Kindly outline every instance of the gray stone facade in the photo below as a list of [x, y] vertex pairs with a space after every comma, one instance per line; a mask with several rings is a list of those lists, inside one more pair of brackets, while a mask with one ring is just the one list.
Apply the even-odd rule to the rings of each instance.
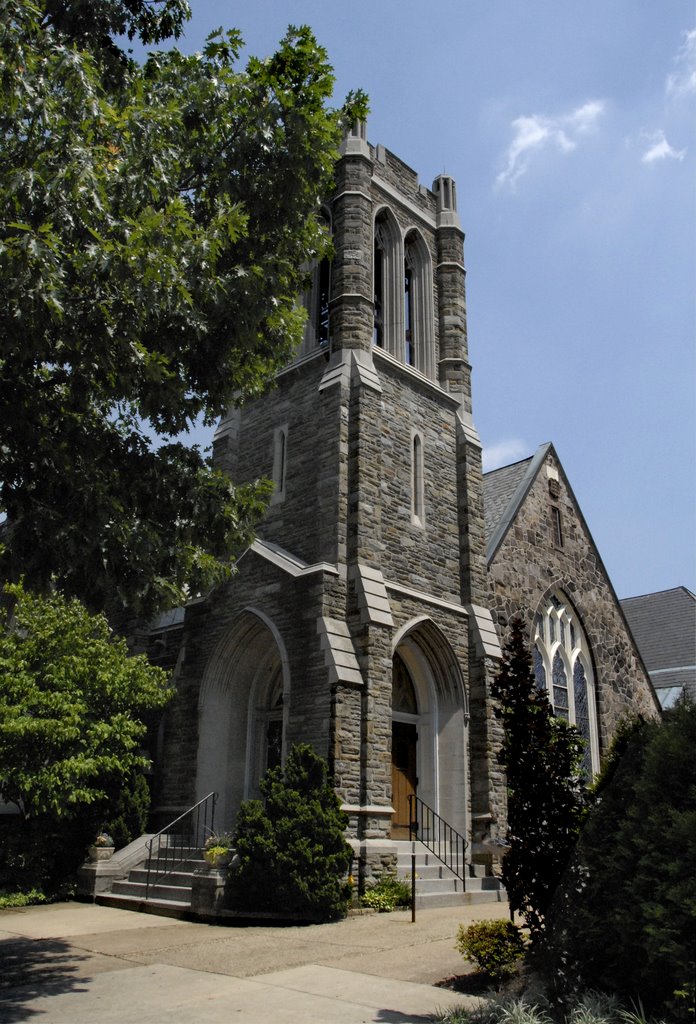
[[213, 789], [219, 792], [222, 823], [231, 825], [241, 799], [256, 795], [263, 771], [298, 741], [309, 742], [329, 761], [350, 822], [348, 832], [365, 876], [394, 862], [390, 846], [408, 793], [415, 793], [466, 837], [476, 858], [504, 828], [504, 780], [496, 759], [500, 736], [489, 693], [505, 626], [514, 610], [532, 616], [546, 588], [563, 587], [583, 621], [595, 657], [600, 742], [604, 750], [624, 710], [652, 711], [652, 696], [601, 563], [561, 473], [566, 545], [562, 550], [548, 548], [548, 485], [535, 481], [490, 562], [487, 558], [480, 443], [473, 425], [467, 344], [463, 237], [457, 213], [454, 181], [443, 175], [427, 190], [411, 169], [382, 147], [369, 147], [361, 125], [346, 139], [327, 213], [334, 239], [329, 310], [330, 345], [319, 344], [308, 326], [304, 346], [267, 395], [230, 414], [217, 431], [213, 456], [237, 483], [267, 476], [277, 487], [255, 544], [241, 557], [233, 581], [187, 608], [183, 626], [177, 625], [176, 697], [165, 714], [158, 757], [156, 794], [160, 819], [170, 818]]

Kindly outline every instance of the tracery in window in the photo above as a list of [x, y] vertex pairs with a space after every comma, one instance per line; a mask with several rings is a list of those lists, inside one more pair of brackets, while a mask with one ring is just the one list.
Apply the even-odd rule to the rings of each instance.
[[555, 714], [575, 725], [584, 741], [584, 769], [587, 778], [599, 770], [599, 752], [597, 718], [592, 660], [588, 642], [581, 623], [570, 603], [562, 592], [555, 592], [546, 599], [534, 617], [533, 665], [536, 682], [540, 688], [549, 690], [549, 698]]

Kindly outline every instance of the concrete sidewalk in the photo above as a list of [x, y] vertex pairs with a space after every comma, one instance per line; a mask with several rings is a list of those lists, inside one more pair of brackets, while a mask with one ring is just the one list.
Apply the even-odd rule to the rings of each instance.
[[464, 1003], [466, 998], [434, 984], [467, 969], [453, 946], [459, 923], [508, 915], [507, 903], [419, 911], [415, 925], [408, 912], [362, 915], [332, 924], [301, 927], [229, 927], [186, 922], [89, 904], [65, 903], [0, 912], [0, 1024], [33, 1020], [56, 1024], [212, 1024], [233, 1019], [254, 1024], [365, 1024], [369, 1022], [426, 1024], [437, 1009]]

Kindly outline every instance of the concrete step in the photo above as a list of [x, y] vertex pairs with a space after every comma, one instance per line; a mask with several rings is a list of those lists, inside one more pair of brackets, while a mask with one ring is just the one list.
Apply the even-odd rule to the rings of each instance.
[[[168, 872], [165, 877], [166, 884], [187, 887], [191, 887], [194, 876], [194, 871], [187, 868], [189, 867], [184, 867], [175, 871]], [[148, 871], [146, 867], [130, 870], [127, 881], [137, 883], [146, 883], [148, 879]], [[155, 870], [151, 868], [150, 875], [152, 881], [156, 876]]]
[[422, 893], [416, 892], [416, 908], [426, 909], [431, 908], [463, 906], [503, 902], [508, 898], [503, 890], [496, 891], [480, 891], [476, 892], [468, 891], [462, 892]]
[[115, 881], [112, 886], [111, 893], [116, 896], [129, 896], [144, 900], [148, 898], [171, 901], [191, 905], [191, 886], [181, 886], [165, 884], [150, 885], [149, 897], [145, 897], [147, 889], [145, 882], [126, 881]]
[[110, 893], [102, 893], [95, 896], [95, 902], [100, 905], [175, 918], [188, 918], [190, 914], [190, 902], [161, 899], [151, 899], [145, 900], [139, 897], [124, 895], [117, 895]]

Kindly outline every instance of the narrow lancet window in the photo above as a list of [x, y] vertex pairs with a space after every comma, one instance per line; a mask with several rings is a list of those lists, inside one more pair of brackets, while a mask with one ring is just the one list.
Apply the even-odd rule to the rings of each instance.
[[384, 268], [385, 258], [383, 234], [381, 228], [377, 226], [375, 231], [373, 263], [374, 297], [374, 316], [373, 343], [379, 347], [384, 347], [384, 309], [385, 303], [384, 280]]
[[412, 366], [416, 366], [416, 346], [414, 312], [414, 277], [413, 264], [410, 253], [407, 249], [404, 267], [404, 311], [405, 339], [404, 359], [406, 364]]
[[420, 525], [424, 525], [424, 492], [423, 469], [423, 449], [421, 437], [416, 433], [412, 440], [412, 514], [414, 522]]

